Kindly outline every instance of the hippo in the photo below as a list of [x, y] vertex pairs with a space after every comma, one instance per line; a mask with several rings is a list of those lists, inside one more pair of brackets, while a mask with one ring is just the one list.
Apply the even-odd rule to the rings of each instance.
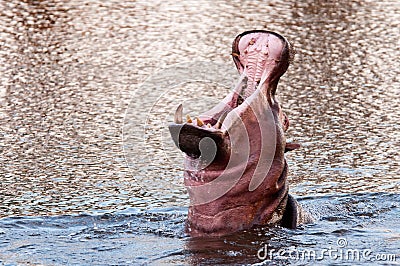
[[299, 148], [300, 144], [287, 142], [284, 133], [288, 130], [289, 121], [275, 96], [279, 79], [287, 70], [294, 54], [291, 44], [282, 36], [275, 32], [263, 30], [253, 30], [241, 33], [234, 39], [232, 47], [232, 57], [240, 76], [236, 86], [220, 103], [204, 113], [193, 119], [189, 116], [183, 121], [183, 106], [179, 104], [174, 116], [174, 122], [168, 126], [172, 138], [176, 146], [185, 154], [184, 165], [184, 183], [188, 191], [190, 199], [186, 229], [191, 236], [219, 236], [258, 226], [280, 226], [288, 228], [295, 228], [302, 223], [312, 222], [312, 218], [289, 193], [287, 178], [289, 168], [283, 153]]

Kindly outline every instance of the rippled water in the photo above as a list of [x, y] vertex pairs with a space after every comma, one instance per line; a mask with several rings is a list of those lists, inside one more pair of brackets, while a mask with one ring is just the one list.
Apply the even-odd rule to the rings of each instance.
[[[244, 264], [261, 263], [256, 253], [265, 244], [274, 249], [295, 247], [317, 251], [338, 247], [338, 240], [346, 239], [348, 249], [371, 249], [374, 254], [395, 254], [400, 262], [400, 173], [399, 168], [400, 122], [400, 3], [395, 1], [272, 1], [263, 4], [253, 1], [187, 1], [180, 3], [169, 1], [10, 1], [0, 0], [0, 162], [1, 172], [0, 197], [0, 264], [102, 264]], [[182, 157], [172, 145], [165, 129], [178, 103], [184, 102], [186, 112], [195, 115], [225, 96], [238, 77], [230, 56], [231, 41], [239, 32], [257, 28], [280, 32], [294, 44], [298, 55], [281, 81], [278, 94], [292, 124], [287, 137], [302, 144], [302, 149], [288, 154], [291, 191], [317, 219], [316, 223], [296, 230], [258, 228], [221, 238], [209, 239], [191, 239], [185, 235], [184, 228], [188, 199], [182, 180]], [[325, 258], [320, 264], [338, 263], [355, 265], [353, 261]], [[274, 264], [294, 262], [286, 259], [275, 259]]]

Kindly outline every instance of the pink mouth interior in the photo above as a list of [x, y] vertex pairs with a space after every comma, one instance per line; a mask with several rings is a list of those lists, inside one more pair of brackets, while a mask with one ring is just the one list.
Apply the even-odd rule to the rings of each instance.
[[[282, 53], [285, 47], [286, 43], [283, 39], [274, 34], [267, 32], [253, 32], [241, 36], [234, 49], [235, 53], [234, 58], [241, 76], [233, 92], [226, 97], [220, 104], [200, 116], [203, 125], [199, 125], [197, 121], [193, 120], [192, 125], [203, 128], [207, 130], [213, 131], [218, 119], [221, 117], [224, 112], [229, 112], [238, 107], [259, 88], [271, 81], [272, 76], [282, 58]], [[206, 126], [210, 124], [211, 127]]]
[[284, 47], [284, 43], [275, 35], [263, 32], [256, 32], [245, 35], [241, 38], [238, 44], [239, 54], [238, 58], [241, 64], [239, 71], [242, 75], [243, 71], [248, 78], [247, 83], [247, 87], [242, 96], [242, 97], [247, 98], [255, 91], [258, 84], [263, 84], [273, 69], [280, 60], [282, 51]]

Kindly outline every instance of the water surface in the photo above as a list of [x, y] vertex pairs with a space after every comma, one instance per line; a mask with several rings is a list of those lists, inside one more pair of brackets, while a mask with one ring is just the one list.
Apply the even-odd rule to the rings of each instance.
[[[395, 254], [400, 262], [399, 150], [400, 130], [400, 49], [400, 4], [396, 1], [271, 1], [263, 4], [251, 1], [187, 1], [180, 3], [169, 1], [32, 1], [0, 0], [0, 174], [0, 264], [82, 265], [175, 264], [250, 264], [262, 262], [256, 254], [265, 244], [274, 249], [294, 247], [315, 250], [339, 248], [342, 239], [346, 239], [348, 248], [363, 250], [370, 249], [373, 254]], [[294, 44], [298, 55], [281, 81], [277, 94], [291, 122], [288, 138], [302, 144], [302, 149], [288, 154], [291, 192], [317, 218], [316, 223], [296, 230], [258, 228], [217, 239], [191, 239], [184, 233], [184, 223], [189, 202], [182, 180], [182, 158], [169, 139], [166, 128], [178, 103], [184, 102], [185, 112], [196, 115], [226, 95], [238, 77], [230, 55], [231, 42], [237, 34], [250, 29], [267, 29], [279, 32]], [[354, 261], [324, 258], [319, 264], [332, 263], [354, 265]], [[274, 259], [275, 265], [296, 262], [286, 259]]]

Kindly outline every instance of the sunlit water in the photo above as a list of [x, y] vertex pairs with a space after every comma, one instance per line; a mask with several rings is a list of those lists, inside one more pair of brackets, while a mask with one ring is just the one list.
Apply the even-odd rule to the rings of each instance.
[[[400, 122], [400, 4], [396, 1], [271, 1], [267, 4], [242, 1], [187, 1], [180, 3], [172, 1], [0, 1], [0, 162], [1, 172], [0, 197], [0, 264], [88, 265], [175, 264], [263, 264], [257, 254], [266, 244], [268, 249], [316, 252], [315, 260], [288, 258], [266, 257], [264, 263], [335, 264], [400, 264], [400, 173], [399, 168]], [[278, 228], [260, 228], [219, 238], [191, 239], [184, 232], [188, 198], [182, 181], [182, 156], [173, 146], [166, 129], [178, 104], [183, 102], [186, 112], [194, 116], [216, 104], [231, 88], [239, 77], [229, 55], [232, 39], [242, 31], [256, 28], [280, 32], [294, 44], [298, 53], [289, 70], [281, 80], [278, 92], [283, 107], [291, 122], [288, 138], [302, 144], [302, 148], [287, 155], [290, 171], [291, 193], [316, 217], [316, 223], [293, 230]], [[371, 251], [370, 256], [356, 260], [329, 256], [316, 260], [324, 249]], [[389, 254], [397, 255], [396, 262], [388, 261]], [[387, 261], [370, 261], [379, 258]]]

